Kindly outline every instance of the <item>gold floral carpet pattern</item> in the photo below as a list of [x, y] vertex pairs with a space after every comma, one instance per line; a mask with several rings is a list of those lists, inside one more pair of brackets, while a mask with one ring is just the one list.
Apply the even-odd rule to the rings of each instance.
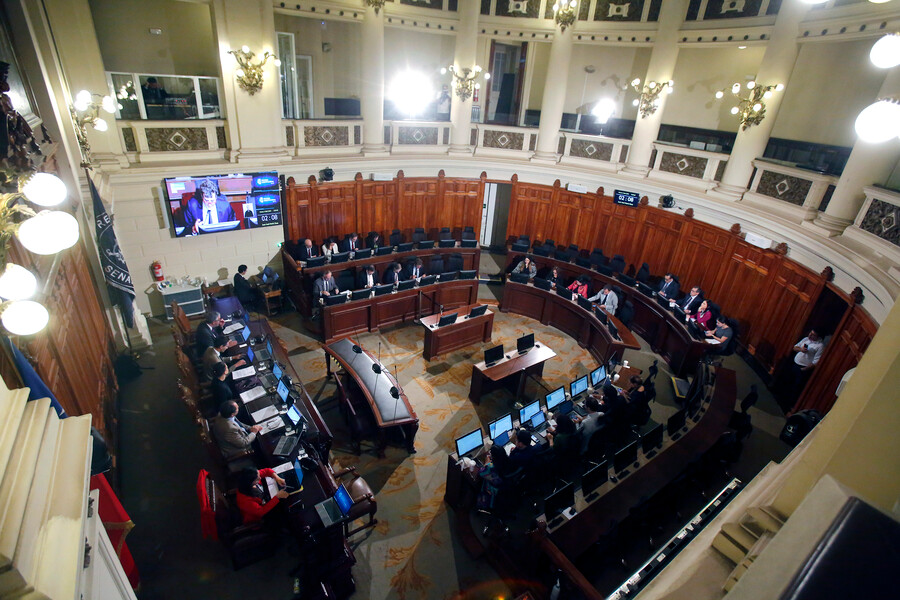
[[[480, 425], [486, 430], [488, 422], [514, 409], [512, 394], [502, 389], [485, 396], [477, 407], [467, 400], [473, 364], [482, 360], [486, 344], [477, 344], [427, 362], [422, 356], [424, 333], [420, 325], [410, 324], [358, 336], [361, 346], [376, 355], [381, 341], [381, 362], [393, 372], [396, 366], [399, 381], [421, 421], [415, 444], [417, 454], [409, 455], [400, 445], [389, 445], [384, 459], [375, 458], [371, 444], [363, 443], [363, 454], [358, 457], [349, 450], [349, 435], [334, 401], [335, 385], [326, 379], [324, 353], [318, 341], [300, 332], [294, 322], [283, 326], [273, 323], [277, 333], [286, 343], [294, 365], [334, 434], [333, 462], [342, 466], [355, 465], [376, 493], [378, 526], [353, 537], [358, 564], [352, 569], [358, 585], [354, 598], [400, 600], [470, 598], [510, 598], [509, 590], [484, 560], [473, 561], [458, 542], [452, 520], [454, 516], [443, 502], [448, 455], [453, 451], [456, 438]], [[548, 387], [559, 387], [597, 367], [589, 353], [569, 337], [534, 320], [500, 313], [496, 306], [492, 344], [503, 343], [506, 349], [515, 349], [515, 339], [533, 331], [537, 341], [553, 349], [558, 355], [545, 364], [543, 379]], [[548, 392], [531, 379], [526, 386], [526, 397], [542, 396]]]

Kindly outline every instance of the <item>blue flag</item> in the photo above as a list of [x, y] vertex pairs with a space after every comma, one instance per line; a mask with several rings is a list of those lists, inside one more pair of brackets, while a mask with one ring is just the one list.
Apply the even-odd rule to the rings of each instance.
[[31, 389], [30, 390], [28, 401], [44, 398], [49, 398], [52, 406], [55, 410], [60, 418], [66, 418], [67, 414], [53, 394], [40, 377], [34, 370], [31, 364], [25, 357], [12, 341], [5, 338], [11, 349], [14, 363], [25, 386]]
[[89, 179], [90, 190], [93, 201], [94, 215], [101, 265], [108, 288], [111, 300], [120, 306], [123, 317], [127, 326], [132, 329], [134, 325], [133, 310], [133, 302], [135, 295], [133, 284], [126, 262], [118, 244], [111, 220], [107, 213], [94, 183]]

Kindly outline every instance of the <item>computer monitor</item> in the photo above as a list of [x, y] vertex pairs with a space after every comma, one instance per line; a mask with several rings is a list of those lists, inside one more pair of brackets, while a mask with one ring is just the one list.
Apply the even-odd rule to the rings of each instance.
[[594, 370], [590, 373], [590, 377], [591, 387], [598, 388], [603, 382], [607, 377], [605, 364], [601, 366]]
[[565, 387], [560, 387], [555, 390], [549, 394], [547, 394], [545, 399], [546, 403], [546, 407], [548, 411], [552, 411], [554, 409], [559, 405], [565, 401]]
[[406, 243], [402, 243], [397, 246], [397, 251], [400, 252], [408, 252], [413, 250], [414, 244], [413, 242], [408, 242]]
[[326, 260], [326, 256], [320, 256], [318, 257], [313, 257], [306, 260], [306, 268], [311, 268], [321, 266], [325, 264]]
[[272, 344], [270, 339], [269, 338], [266, 342], [266, 348], [268, 352], [270, 357], [274, 357], [274, 352]]
[[393, 291], [393, 284], [386, 284], [382, 285], [375, 285], [373, 289], [374, 289], [374, 293], [375, 297], [384, 295], [389, 294]]
[[529, 350], [534, 347], [534, 334], [530, 333], [523, 336], [517, 339], [517, 350], [519, 353], [523, 353]]
[[247, 354], [248, 360], [251, 364], [256, 362], [255, 361], [255, 354], [252, 348], [253, 347], [248, 347], [247, 350]]
[[611, 320], [607, 321], [607, 326], [608, 330], [614, 339], [619, 339], [617, 327], [615, 326]]
[[655, 299], [658, 304], [662, 307], [666, 309], [670, 308], [669, 307], [669, 300], [663, 297], [658, 294], [655, 294]]
[[653, 289], [647, 284], [643, 282], [637, 282], [637, 288], [640, 292], [649, 297], [653, 297], [654, 293]]
[[468, 314], [468, 318], [475, 318], [483, 315], [486, 313], [488, 306], [486, 305], [481, 305], [471, 309], [470, 313]]
[[449, 271], [440, 273], [440, 280], [443, 282], [456, 280], [458, 276], [458, 271]]
[[455, 323], [458, 317], [458, 313], [452, 313], [447, 315], [441, 316], [438, 323], [438, 328], [443, 327]]
[[682, 307], [677, 304], [675, 304], [672, 308], [675, 315], [681, 322], [685, 322], [687, 319], [686, 314]]
[[668, 418], [666, 427], [668, 435], [671, 437], [680, 431], [686, 424], [686, 410], [680, 410]]
[[627, 469], [631, 465], [637, 461], [637, 442], [634, 441], [619, 449], [616, 453], [613, 460], [613, 467], [615, 472], [619, 473]]
[[474, 280], [477, 275], [477, 270], [459, 270], [459, 280]]
[[489, 365], [497, 362], [501, 360], [504, 356], [504, 349], [502, 345], [500, 345], [487, 349], [484, 354], [485, 363]]
[[596, 489], [608, 481], [608, 463], [604, 461], [585, 472], [582, 476], [582, 493], [586, 500], [589, 498]]
[[571, 397], [575, 402], [579, 395], [585, 392], [588, 388], [588, 376], [584, 376], [573, 381], [570, 385], [570, 391]]
[[390, 254], [393, 252], [393, 248], [390, 246], [384, 246], [377, 248], [375, 251], [375, 255], [378, 256], [382, 256]]
[[460, 437], [455, 440], [456, 449], [458, 458], [460, 458], [475, 450], [483, 447], [484, 441], [483, 432], [481, 428], [478, 428]]
[[537, 277], [532, 281], [537, 288], [548, 291], [552, 289], [551, 281], [541, 278]]
[[298, 426], [301, 422], [305, 421], [305, 419], [298, 409], [296, 405], [292, 405], [287, 411], [287, 415], [290, 421], [294, 426]]
[[574, 403], [570, 400], [566, 400], [559, 404], [558, 408], [557, 413], [564, 416], [572, 412], [574, 408]]
[[576, 296], [578, 305], [586, 310], [591, 311], [593, 306], [591, 302], [586, 298], [580, 295]]
[[408, 280], [400, 281], [397, 286], [397, 291], [402, 291], [411, 289], [415, 286], [416, 282], [413, 278]]
[[606, 325], [608, 322], [608, 316], [606, 312], [598, 306], [593, 309], [595, 314], [602, 324]]
[[494, 445], [501, 446], [505, 446], [509, 443], [510, 439], [510, 432], [506, 431], [498, 433], [498, 437], [493, 440]]
[[418, 242], [418, 248], [421, 249], [429, 249], [434, 248], [435, 242], [434, 240], [425, 240]]
[[371, 287], [366, 289], [351, 291], [351, 300], [356, 301], [356, 300], [367, 299], [371, 296], [372, 291]]
[[512, 413], [509, 414], [489, 423], [489, 435], [492, 440], [496, 440], [498, 436], [513, 429], [513, 424]]
[[451, 248], [455, 246], [456, 244], [456, 240], [450, 239], [448, 240], [439, 240], [438, 247], [443, 248]]
[[539, 411], [533, 415], [530, 421], [530, 424], [533, 429], [537, 428], [541, 425], [547, 420], [544, 411]]
[[573, 292], [570, 290], [562, 286], [558, 286], [556, 289], [557, 294], [562, 297], [568, 300], [571, 300], [573, 296]]
[[694, 338], [698, 340], [702, 340], [706, 338], [704, 331], [698, 323], [694, 320], [688, 321], [688, 330]]
[[434, 284], [436, 281], [436, 275], [428, 275], [420, 278], [419, 283], [419, 287], [422, 287]]
[[520, 425], [523, 425], [529, 421], [536, 413], [540, 411], [540, 401], [536, 400], [520, 409], [519, 419]]
[[629, 287], [634, 287], [636, 282], [634, 278], [621, 273], [617, 273], [617, 279], [625, 285]]
[[473, 248], [477, 247], [478, 241], [476, 240], [469, 240], [463, 239], [461, 242], [461, 247], [464, 248]]
[[248, 325], [245, 325], [241, 332], [243, 341], [247, 342], [251, 335], [251, 331]]
[[283, 403], [287, 403], [290, 392], [290, 388], [286, 384], [283, 379], [280, 379], [276, 389], [276, 393]]
[[335, 295], [324, 296], [324, 302], [326, 306], [329, 306], [341, 304], [347, 301], [347, 296], [343, 294], [333, 294]]
[[338, 253], [331, 254], [331, 264], [335, 264], [347, 262], [349, 259], [349, 252], [342, 252]]
[[338, 487], [335, 493], [334, 498], [343, 516], [348, 516], [349, 512], [353, 505], [353, 500], [342, 482]]
[[522, 284], [528, 284], [529, 280], [529, 276], [527, 274], [517, 273], [512, 273], [508, 279], [512, 282]]
[[374, 249], [360, 249], [355, 251], [354, 256], [354, 260], [357, 260], [371, 257]]
[[563, 487], [557, 490], [545, 499], [544, 506], [544, 513], [547, 520], [550, 521], [575, 504], [574, 493], [574, 487], [573, 483], [566, 483]]
[[642, 451], [645, 455], [662, 445], [665, 426], [661, 424], [658, 424], [641, 438]]
[[279, 362], [273, 362], [272, 373], [276, 380], [280, 380], [283, 374], [283, 370]]

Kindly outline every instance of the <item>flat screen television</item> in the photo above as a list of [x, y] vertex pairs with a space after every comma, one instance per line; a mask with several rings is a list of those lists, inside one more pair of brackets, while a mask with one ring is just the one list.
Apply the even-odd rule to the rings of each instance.
[[494, 421], [489, 423], [489, 435], [492, 440], [496, 440], [501, 434], [511, 431], [513, 427], [512, 413], [509, 413], [504, 416]]
[[565, 387], [560, 387], [555, 390], [546, 396], [546, 406], [548, 411], [552, 411], [554, 409], [559, 405], [565, 401]]
[[484, 443], [483, 431], [479, 428], [460, 437], [455, 440], [457, 455], [460, 458], [467, 455], [474, 450], [482, 448]]
[[245, 229], [282, 225], [282, 215], [280, 181], [277, 172], [259, 172], [255, 173], [167, 178], [163, 180], [165, 202], [175, 237], [184, 237]]
[[613, 199], [614, 203], [626, 206], [634, 207], [638, 206], [640, 199], [640, 195], [637, 193], [619, 190], [614, 191]]
[[499, 345], [493, 347], [486, 350], [484, 354], [485, 363], [489, 365], [497, 362], [504, 358], [504, 350], [503, 345]]

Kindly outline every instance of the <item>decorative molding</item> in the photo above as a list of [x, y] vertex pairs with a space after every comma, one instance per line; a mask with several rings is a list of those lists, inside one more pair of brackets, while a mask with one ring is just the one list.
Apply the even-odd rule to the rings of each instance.
[[900, 207], [877, 198], [872, 198], [864, 215], [859, 224], [860, 229], [896, 246], [900, 246]]
[[294, 130], [293, 126], [285, 126], [285, 132], [286, 146], [293, 147], [295, 142], [294, 137]]
[[216, 133], [217, 143], [218, 149], [227, 149], [226, 130], [224, 126], [217, 126], [216, 129]]
[[689, 219], [694, 217], [694, 212], [693, 208], [689, 208], [685, 210], [684, 216]]
[[126, 151], [133, 152], [137, 152], [137, 146], [134, 129], [130, 127], [126, 127], [122, 129], [122, 134], [125, 147]]
[[484, 133], [482, 146], [488, 148], [493, 148], [513, 150], [522, 150], [524, 146], [524, 134], [519, 132], [514, 132], [490, 130], [485, 130]]
[[706, 168], [708, 162], [708, 158], [687, 155], [678, 153], [664, 151], [660, 161], [659, 170], [665, 172], [701, 179], [703, 178]]
[[742, 231], [741, 225], [738, 223], [736, 223], [731, 226], [730, 231], [732, 234], [736, 235], [740, 235]]
[[834, 280], [834, 272], [831, 266], [826, 266], [822, 271], [820, 275], [825, 281], [830, 282]]
[[778, 200], [782, 200], [801, 207], [806, 200], [813, 181], [768, 170], [762, 171], [756, 191], [761, 194]]
[[357, 125], [355, 126], [354, 127], [354, 145], [359, 145], [362, 143], [361, 140], [361, 126]]
[[784, 242], [782, 242], [777, 244], [773, 250], [776, 254], [785, 255], [788, 253], [788, 245]]
[[850, 295], [852, 299], [855, 304], [860, 305], [864, 302], [865, 298], [863, 291], [860, 287], [856, 287], [851, 291]]
[[400, 126], [398, 129], [398, 143], [402, 145], [438, 145], [438, 127], [410, 127]]
[[209, 150], [209, 145], [206, 128], [180, 127], [166, 127], [164, 128], [147, 128], [145, 132], [149, 150], [153, 152], [178, 151]]
[[570, 146], [569, 156], [604, 161], [612, 161], [613, 144], [607, 143], [602, 143], [579, 139], [573, 139]]
[[348, 127], [344, 126], [329, 127], [323, 126], [306, 126], [304, 129], [304, 140], [305, 146], [317, 146], [321, 147], [334, 146], [349, 146], [348, 133]]

